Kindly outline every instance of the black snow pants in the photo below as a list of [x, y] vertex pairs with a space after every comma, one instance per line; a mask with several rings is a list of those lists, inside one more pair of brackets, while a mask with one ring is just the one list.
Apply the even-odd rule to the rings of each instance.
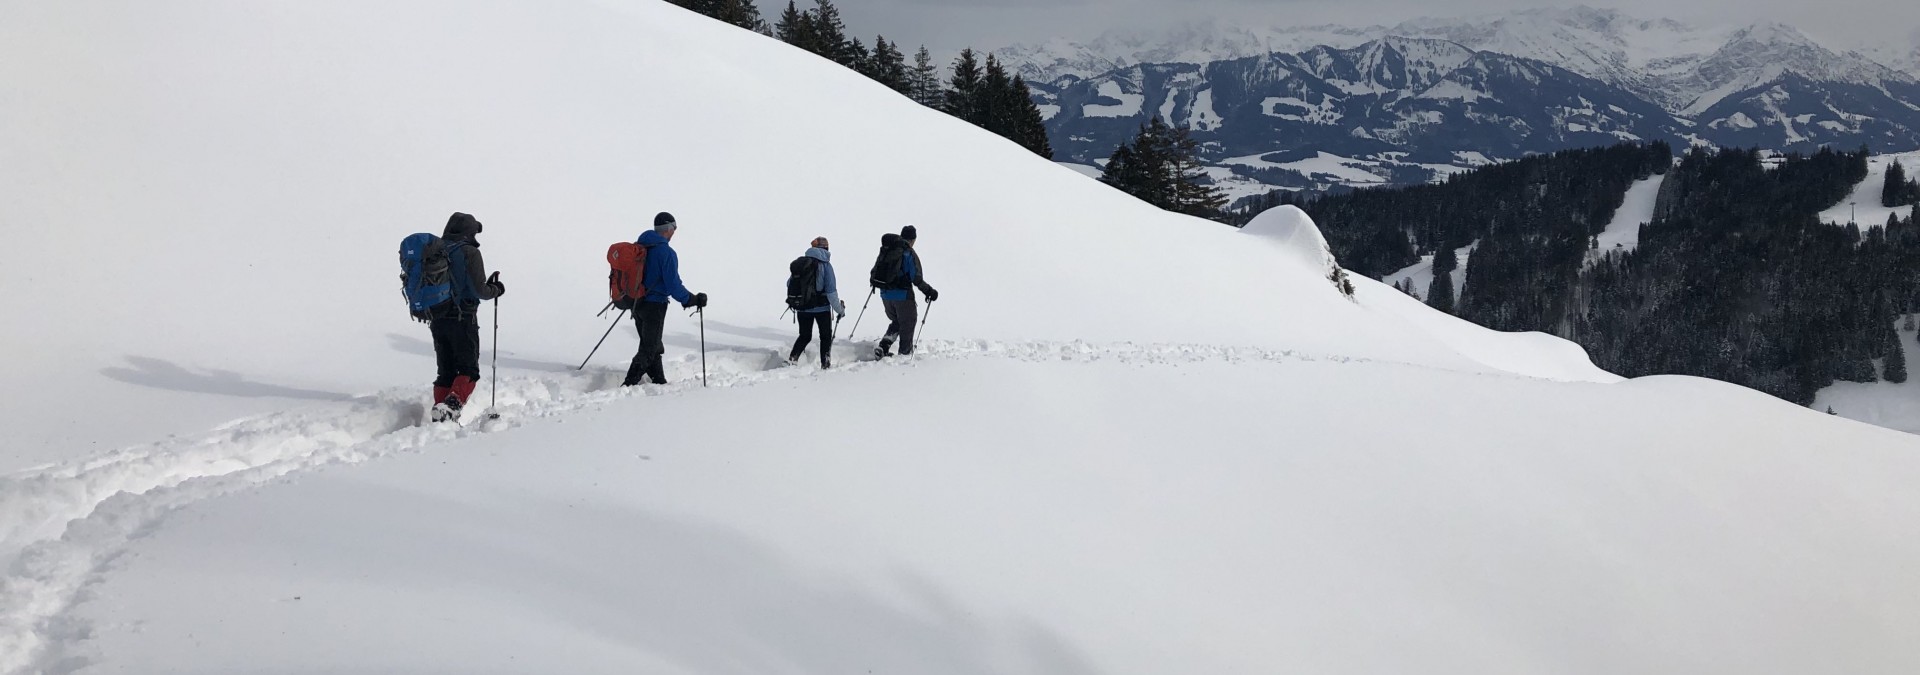
[[451, 387], [458, 376], [465, 376], [475, 383], [480, 380], [479, 356], [480, 352], [480, 330], [477, 306], [463, 306], [459, 301], [449, 301], [430, 310], [429, 322], [437, 364], [437, 376], [434, 382], [435, 387]]
[[812, 341], [816, 327], [820, 338], [820, 353], [823, 366], [829, 363], [834, 335], [833, 330], [833, 313], [828, 311], [809, 313], [798, 313], [798, 337], [790, 353], [789, 360], [797, 360]]
[[662, 360], [664, 352], [663, 336], [665, 320], [669, 305], [664, 302], [636, 302], [633, 313], [640, 340], [639, 348], [622, 383], [627, 386], [639, 385], [643, 375], [655, 384], [666, 384]]
[[901, 300], [882, 300], [885, 312], [890, 321], [889, 328], [880, 343], [879, 351], [885, 353], [897, 339], [899, 345], [898, 353], [903, 356], [912, 354], [914, 350], [913, 339], [918, 317], [917, 301], [910, 292], [908, 298]]

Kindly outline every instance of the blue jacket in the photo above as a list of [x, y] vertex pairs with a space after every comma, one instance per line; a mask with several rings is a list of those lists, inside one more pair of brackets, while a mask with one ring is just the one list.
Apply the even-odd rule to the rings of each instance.
[[637, 243], [647, 249], [647, 256], [641, 280], [648, 291], [642, 302], [666, 303], [670, 298], [683, 304], [691, 302], [691, 295], [682, 282], [678, 269], [677, 253], [671, 248], [666, 237], [653, 230], [648, 230], [638, 237]]
[[830, 261], [830, 253], [825, 249], [816, 247], [808, 249], [805, 256], [820, 261], [820, 269], [816, 288], [824, 294], [828, 304], [817, 307], [798, 310], [802, 314], [832, 311], [839, 315], [844, 315], [845, 311], [844, 306], [837, 292], [837, 279]]
[[[917, 254], [910, 246], [904, 250], [902, 263], [906, 277], [912, 285], [919, 288], [924, 292], [930, 288], [924, 280], [922, 273], [919, 267]], [[912, 289], [882, 289], [880, 295], [882, 300], [910, 300], [914, 298]]]

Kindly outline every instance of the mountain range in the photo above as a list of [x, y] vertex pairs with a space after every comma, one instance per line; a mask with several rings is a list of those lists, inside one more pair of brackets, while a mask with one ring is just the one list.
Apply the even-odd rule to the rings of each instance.
[[994, 52], [1034, 84], [1062, 161], [1097, 163], [1153, 113], [1192, 127], [1220, 178], [1280, 187], [1324, 186], [1328, 180], [1286, 167], [1315, 152], [1328, 152], [1386, 183], [1437, 177], [1451, 166], [1630, 139], [1803, 151], [1825, 145], [1893, 151], [1920, 147], [1920, 56], [1899, 45], [1844, 51], [1829, 48], [1789, 25], [1762, 23], [1739, 27], [1703, 27], [1665, 19], [1639, 19], [1611, 9], [1535, 9], [1495, 17], [1415, 20], [1388, 27], [1313, 26], [1270, 29], [1188, 25], [1157, 36], [1110, 34], [1085, 44], [1061, 41]]

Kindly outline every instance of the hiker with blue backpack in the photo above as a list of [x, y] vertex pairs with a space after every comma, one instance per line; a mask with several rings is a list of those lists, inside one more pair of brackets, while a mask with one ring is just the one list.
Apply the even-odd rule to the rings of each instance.
[[481, 378], [479, 367], [480, 340], [479, 309], [482, 302], [504, 296], [505, 288], [497, 272], [488, 275], [476, 236], [483, 231], [482, 223], [467, 213], [454, 212], [439, 237], [426, 233], [412, 235], [403, 240], [400, 253], [403, 289], [414, 319], [429, 323], [437, 363], [437, 375], [433, 385], [433, 422], [456, 421]]
[[797, 364], [817, 331], [819, 335], [821, 368], [830, 370], [835, 318], [844, 318], [846, 312], [837, 290], [837, 279], [830, 261], [829, 242], [825, 237], [816, 237], [803, 256], [791, 263], [787, 294], [788, 307], [795, 312], [798, 321], [799, 335], [787, 359], [789, 364]]
[[870, 285], [879, 291], [890, 326], [874, 351], [875, 359], [883, 359], [892, 355], [892, 347], [897, 339], [900, 346], [899, 355], [911, 355], [914, 350], [914, 336], [919, 310], [914, 291], [917, 287], [931, 304], [939, 297], [939, 293], [924, 280], [924, 271], [914, 247], [917, 237], [916, 226], [908, 225], [898, 234], [883, 234], [882, 248], [870, 275]]
[[640, 235], [636, 243], [644, 249], [641, 296], [631, 303], [634, 319], [640, 338], [640, 345], [622, 384], [626, 386], [635, 386], [641, 383], [643, 376], [656, 385], [667, 384], [662, 360], [664, 353], [663, 333], [669, 300], [677, 301], [685, 308], [705, 309], [708, 296], [704, 293], [690, 293], [680, 279], [677, 254], [668, 244], [679, 228], [671, 213], [662, 212], [656, 215], [652, 229]]

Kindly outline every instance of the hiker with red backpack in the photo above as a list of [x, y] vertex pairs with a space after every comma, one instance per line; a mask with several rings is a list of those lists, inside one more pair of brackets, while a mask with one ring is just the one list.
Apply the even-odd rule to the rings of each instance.
[[663, 334], [669, 299], [677, 301], [685, 308], [704, 308], [707, 304], [707, 295], [690, 293], [679, 276], [677, 254], [668, 244], [677, 231], [677, 223], [671, 214], [663, 211], [655, 216], [653, 229], [643, 233], [636, 242], [644, 251], [639, 298], [630, 298], [635, 322], [640, 336], [640, 345], [623, 382], [623, 386], [640, 385], [643, 376], [655, 384], [667, 384], [662, 361], [664, 353]]
[[879, 291], [890, 326], [874, 351], [875, 359], [883, 359], [892, 355], [891, 348], [897, 339], [901, 356], [913, 354], [915, 324], [920, 313], [913, 289], [917, 288], [926, 295], [928, 303], [936, 301], [939, 293], [924, 280], [923, 269], [914, 247], [917, 237], [916, 226], [908, 225], [898, 234], [883, 235], [881, 251], [870, 275], [870, 284]]
[[429, 323], [437, 363], [437, 376], [434, 382], [432, 417], [433, 422], [456, 421], [480, 379], [479, 360], [480, 347], [479, 307], [482, 302], [504, 296], [505, 288], [497, 272], [488, 276], [476, 236], [484, 229], [481, 223], [469, 214], [457, 212], [450, 217], [439, 238], [423, 233], [410, 236], [401, 243], [402, 288], [415, 318]]
[[816, 328], [819, 335], [821, 368], [830, 369], [835, 317], [844, 319], [846, 311], [837, 291], [837, 278], [830, 262], [829, 243], [825, 237], [816, 237], [803, 256], [791, 263], [787, 294], [787, 304], [795, 313], [798, 321], [799, 335], [787, 359], [789, 364], [797, 364], [811, 341]]

